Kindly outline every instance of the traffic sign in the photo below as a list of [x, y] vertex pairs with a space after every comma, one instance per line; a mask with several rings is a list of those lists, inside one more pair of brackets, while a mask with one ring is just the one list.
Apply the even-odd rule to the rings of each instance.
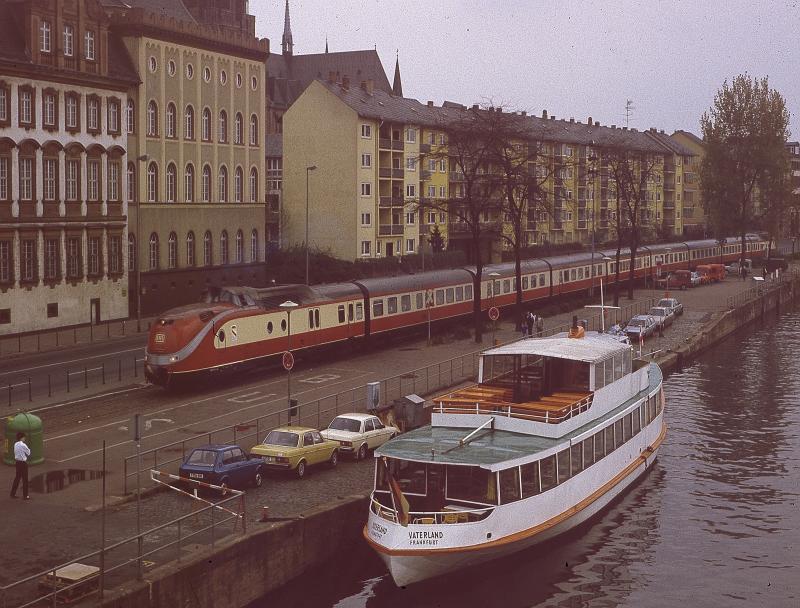
[[293, 354], [289, 351], [284, 351], [282, 358], [282, 364], [285, 370], [289, 371], [293, 368], [294, 364], [294, 358]]
[[495, 321], [499, 320], [500, 313], [498, 308], [493, 306], [489, 309], [488, 313], [490, 320]]

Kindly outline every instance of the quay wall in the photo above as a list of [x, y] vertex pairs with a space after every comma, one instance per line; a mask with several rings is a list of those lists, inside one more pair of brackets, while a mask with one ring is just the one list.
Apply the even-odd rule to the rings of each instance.
[[[328, 563], [332, 565], [358, 543], [363, 543], [361, 533], [369, 503], [368, 496], [354, 495], [336, 499], [325, 505], [311, 510], [291, 520], [252, 525], [248, 533], [218, 543], [215, 548], [195, 552], [190, 556], [157, 569], [147, 574], [144, 581], [129, 583], [107, 594], [101, 605], [105, 608], [172, 608], [176, 606], [191, 606], [195, 608], [240, 608], [279, 588], [308, 570]], [[666, 374], [687, 365], [702, 352], [747, 325], [764, 320], [768, 314], [779, 314], [793, 302], [800, 286], [800, 278], [775, 286], [765, 285], [763, 293], [711, 319], [704, 329], [687, 341], [668, 350], [656, 359]]]

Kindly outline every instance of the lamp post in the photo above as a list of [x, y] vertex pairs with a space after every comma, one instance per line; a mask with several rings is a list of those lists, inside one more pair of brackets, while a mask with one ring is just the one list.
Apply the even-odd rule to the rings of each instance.
[[[293, 309], [298, 307], [298, 304], [290, 300], [288, 300], [280, 304], [280, 308], [286, 311], [287, 315], [287, 353], [291, 354], [291, 325], [290, 316]], [[291, 370], [293, 366], [293, 360], [290, 359], [292, 365], [288, 365], [284, 364], [287, 369], [287, 404], [288, 422], [291, 422], [292, 401], [291, 396]]]
[[305, 229], [305, 284], [309, 286], [309, 180], [310, 172], [317, 169], [316, 165], [313, 165], [306, 167], [306, 206]]
[[[605, 332], [605, 310], [603, 288], [601, 279], [601, 316], [602, 314], [601, 322], [601, 329], [604, 334]], [[605, 274], [607, 280], [608, 278], [608, 263], [612, 261], [612, 259], [606, 255], [604, 255], [601, 260], [605, 262]]]
[[[136, 198], [136, 208], [137, 212], [136, 217], [136, 249], [135, 262], [136, 266], [135, 270], [136, 274], [136, 303], [137, 325], [137, 332], [141, 331], [141, 232], [140, 228], [141, 208], [141, 194], [139, 186], [139, 180], [137, 180], [134, 194]], [[138, 163], [145, 163], [150, 158], [146, 153], [137, 157]], [[142, 172], [141, 167], [139, 175], [141, 177]]]
[[[495, 301], [496, 287], [495, 282], [496, 278], [502, 276], [497, 272], [492, 271], [487, 276], [491, 278], [492, 291], [491, 306], [493, 309], [495, 305]], [[494, 347], [495, 341], [495, 335], [497, 322], [494, 320], [492, 320], [492, 344]]]
[[594, 287], [595, 269], [594, 265], [595, 251], [595, 209], [594, 196], [595, 182], [597, 171], [595, 165], [597, 158], [593, 152], [588, 158], [590, 165], [588, 172], [589, 178], [590, 176], [591, 194], [590, 199], [591, 209], [589, 210], [591, 222], [591, 268], [590, 272], [591, 280], [590, 296], [593, 297], [594, 291]]
[[[668, 267], [667, 271], [666, 282], [666, 290], [664, 298], [665, 297], [669, 297], [669, 282], [671, 274], [671, 272]], [[666, 260], [666, 256], [671, 252], [671, 248], [667, 248], [664, 255]]]

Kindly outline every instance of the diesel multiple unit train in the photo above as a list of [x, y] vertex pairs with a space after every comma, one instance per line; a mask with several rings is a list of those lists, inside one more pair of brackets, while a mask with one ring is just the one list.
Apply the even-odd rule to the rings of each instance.
[[[299, 351], [339, 342], [384, 334], [434, 321], [466, 316], [472, 312], [474, 269], [460, 268], [384, 278], [363, 279], [344, 283], [316, 285], [288, 285], [266, 288], [226, 287], [209, 291], [204, 302], [169, 310], [151, 326], [146, 355], [145, 376], [156, 385], [168, 386], [173, 378], [220, 370], [280, 354], [286, 350]], [[542, 301], [590, 289], [593, 283], [591, 267], [594, 262], [595, 286], [599, 276], [607, 283], [615, 281], [615, 264], [603, 258], [613, 258], [616, 252], [598, 251], [593, 256], [586, 252], [524, 260], [520, 269], [524, 302]], [[741, 239], [729, 238], [722, 244], [715, 240], [702, 240], [640, 247], [635, 262], [635, 278], [642, 280], [677, 269], [692, 269], [701, 264], [735, 261], [741, 257]], [[482, 308], [510, 306], [517, 300], [514, 262], [485, 266], [482, 274], [480, 299]], [[750, 234], [746, 239], [747, 258], [756, 259], [765, 256], [768, 242]], [[622, 252], [619, 278], [628, 280], [629, 252]], [[281, 307], [287, 300], [296, 303], [295, 307]]]

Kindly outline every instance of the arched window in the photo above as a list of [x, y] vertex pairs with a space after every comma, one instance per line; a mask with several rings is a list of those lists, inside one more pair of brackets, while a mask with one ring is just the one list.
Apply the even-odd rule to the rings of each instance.
[[258, 145], [258, 119], [256, 114], [252, 114], [250, 118], [249, 139], [250, 145], [254, 146]]
[[136, 241], [134, 233], [129, 233], [128, 238], [128, 262], [129, 272], [134, 272], [136, 269]]
[[221, 166], [219, 170], [218, 181], [218, 196], [219, 202], [227, 202], [227, 170], [225, 166]]
[[166, 119], [165, 123], [166, 129], [166, 137], [170, 138], [174, 138], [176, 135], [176, 108], [174, 104], [170, 102], [167, 106], [166, 113]]
[[219, 114], [218, 135], [218, 141], [222, 143], [227, 142], [227, 115], [225, 110], [221, 110]]
[[186, 202], [193, 202], [194, 198], [194, 168], [192, 164], [188, 163], [185, 169], [185, 184], [184, 186], [185, 190], [184, 194]]
[[171, 232], [168, 239], [168, 268], [177, 268], [177, 236], [175, 232]]
[[244, 252], [243, 233], [241, 229], [239, 229], [236, 234], [235, 253], [236, 263], [244, 263]]
[[202, 130], [201, 137], [203, 141], [211, 141], [211, 113], [208, 108], [204, 108], [203, 110], [201, 123], [202, 122], [201, 128]]
[[243, 202], [243, 173], [241, 167], [237, 167], [235, 170], [234, 181], [234, 186], [235, 202]]
[[184, 135], [185, 139], [192, 140], [194, 139], [194, 110], [191, 105], [187, 105], [185, 112], [185, 130]]
[[210, 202], [211, 173], [211, 169], [209, 165], [204, 165], [202, 173], [201, 196], [203, 202]]
[[249, 182], [250, 198], [250, 202], [258, 202], [258, 173], [257, 168], [253, 167], [250, 172]]
[[195, 256], [195, 237], [193, 231], [191, 231], [187, 234], [186, 241], [186, 263], [188, 267], [194, 267], [196, 263]]
[[241, 114], [237, 113], [235, 117], [234, 134], [234, 144], [243, 144], [243, 119]]
[[156, 202], [158, 198], [158, 172], [156, 162], [151, 162], [148, 167], [147, 176], [147, 184], [148, 202]]
[[151, 233], [149, 241], [149, 270], [157, 270], [159, 267], [159, 242], [157, 234], [155, 233]]
[[126, 109], [126, 126], [128, 134], [133, 134], [135, 131], [135, 108], [133, 99], [128, 99]]
[[213, 265], [213, 247], [212, 236], [210, 231], [206, 231], [204, 235], [203, 251], [204, 255], [204, 265], [209, 266]]
[[137, 200], [136, 195], [137, 186], [136, 182], [135, 167], [134, 163], [129, 162], [127, 166], [127, 199], [129, 202]]
[[250, 262], [257, 262], [259, 250], [258, 245], [258, 231], [254, 228], [251, 233], [250, 258]]
[[228, 250], [228, 238], [227, 231], [223, 230], [220, 237], [220, 262], [222, 265], [226, 265], [229, 263]]
[[156, 101], [152, 100], [148, 103], [147, 116], [147, 136], [158, 136], [158, 113]]
[[166, 172], [166, 198], [167, 202], [176, 202], [176, 194], [177, 184], [176, 186], [177, 174], [176, 168], [173, 163], [169, 163]]

